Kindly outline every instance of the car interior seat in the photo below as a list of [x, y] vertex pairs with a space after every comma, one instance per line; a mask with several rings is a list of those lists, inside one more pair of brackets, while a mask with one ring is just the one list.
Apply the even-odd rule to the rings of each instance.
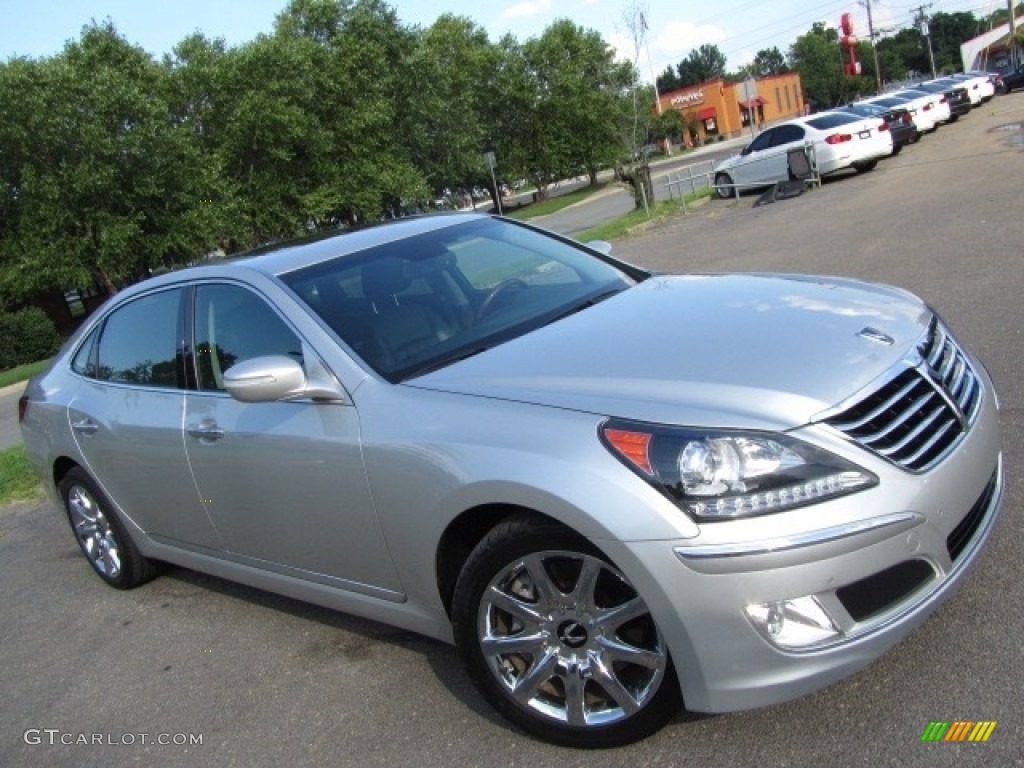
[[412, 284], [405, 261], [399, 258], [389, 257], [369, 261], [363, 268], [361, 275], [363, 295], [370, 301], [373, 314], [372, 332], [381, 357], [378, 361], [383, 369], [395, 370], [416, 360], [428, 349], [453, 337], [458, 331], [442, 314], [429, 304], [434, 297], [431, 292], [405, 293]]

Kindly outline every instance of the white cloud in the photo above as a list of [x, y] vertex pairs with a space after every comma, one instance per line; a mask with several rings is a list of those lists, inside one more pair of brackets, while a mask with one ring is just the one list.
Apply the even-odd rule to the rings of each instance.
[[712, 25], [697, 25], [689, 22], [671, 21], [653, 38], [653, 45], [658, 51], [673, 54], [680, 54], [684, 56], [690, 51], [704, 44], [717, 44], [726, 39], [726, 32], [719, 27]]
[[519, 19], [535, 17], [547, 12], [551, 6], [551, 0], [528, 0], [508, 7], [503, 10], [499, 18], [502, 20]]
[[[634, 43], [630, 35], [616, 30], [604, 38], [609, 47], [615, 51], [617, 59], [632, 62], [636, 53]], [[642, 56], [644, 51], [640, 51]]]

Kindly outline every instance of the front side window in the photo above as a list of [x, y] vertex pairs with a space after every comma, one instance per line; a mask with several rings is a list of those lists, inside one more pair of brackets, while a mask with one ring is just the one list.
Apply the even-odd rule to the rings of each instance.
[[772, 145], [777, 129], [769, 129], [758, 136], [748, 147], [748, 151], [751, 152], [762, 151], [769, 148]]
[[[113, 310], [104, 322], [98, 341], [97, 360], [95, 369], [76, 357], [76, 362], [87, 375], [91, 373], [101, 380], [120, 383], [175, 388], [179, 386], [178, 371], [179, 367], [178, 340], [180, 289], [173, 289], [138, 298]], [[91, 341], [81, 349], [91, 346]]]
[[195, 344], [199, 389], [211, 391], [224, 391], [223, 375], [232, 365], [245, 360], [268, 355], [285, 355], [302, 363], [302, 344], [297, 336], [263, 298], [240, 286], [225, 284], [204, 284], [197, 287], [195, 307]]

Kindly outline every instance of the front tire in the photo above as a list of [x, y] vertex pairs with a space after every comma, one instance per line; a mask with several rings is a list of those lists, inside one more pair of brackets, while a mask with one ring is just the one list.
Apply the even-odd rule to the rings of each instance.
[[715, 176], [715, 192], [720, 199], [729, 199], [734, 193], [732, 177], [725, 173], [720, 173]]
[[110, 586], [120, 589], [132, 589], [153, 578], [158, 572], [160, 565], [143, 557], [128, 534], [112, 505], [90, 476], [82, 468], [74, 467], [64, 476], [58, 487], [71, 527], [82, 552], [98, 576]]
[[492, 706], [531, 735], [560, 745], [593, 748], [618, 746], [639, 740], [658, 730], [680, 707], [681, 697], [666, 645], [644, 601], [621, 572], [584, 539], [562, 526], [526, 514], [508, 519], [494, 528], [471, 553], [458, 580], [453, 601], [453, 621], [457, 645], [472, 680]]

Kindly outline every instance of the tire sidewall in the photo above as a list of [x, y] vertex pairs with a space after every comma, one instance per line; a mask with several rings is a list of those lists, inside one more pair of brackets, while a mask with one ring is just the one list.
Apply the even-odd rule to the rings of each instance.
[[732, 195], [733, 191], [727, 187], [719, 186], [722, 184], [733, 184], [732, 177], [725, 173], [716, 175], [715, 180], [715, 194], [721, 199], [729, 199]]
[[[79, 467], [74, 467], [63, 477], [58, 486], [66, 517], [71, 527], [75, 540], [94, 573], [110, 586], [119, 589], [130, 589], [151, 578], [153, 569], [142, 556], [133, 542], [115, 509], [107, 497], [89, 475]], [[111, 528], [117, 545], [121, 567], [117, 577], [112, 577], [98, 570], [87, 553], [74, 528], [69, 499], [70, 492], [75, 486], [85, 489], [99, 507]]]

